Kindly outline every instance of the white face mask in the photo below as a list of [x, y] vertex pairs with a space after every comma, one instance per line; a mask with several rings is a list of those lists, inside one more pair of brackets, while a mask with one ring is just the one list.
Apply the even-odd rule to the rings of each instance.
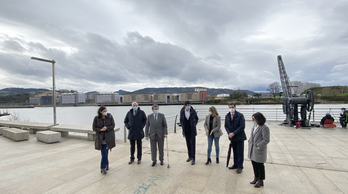
[[212, 113], [210, 112], [207, 114], [212, 115]]
[[235, 112], [235, 109], [234, 108], [230, 108], [230, 112], [233, 113]]
[[105, 116], [107, 116], [107, 112], [105, 112], [101, 113]]

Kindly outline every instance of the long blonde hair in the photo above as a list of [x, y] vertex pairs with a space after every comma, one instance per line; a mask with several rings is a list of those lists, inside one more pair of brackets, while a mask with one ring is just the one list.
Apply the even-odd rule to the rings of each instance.
[[213, 106], [212, 106], [208, 109], [212, 112], [212, 116], [215, 117], [219, 114], [218, 113], [215, 107]]

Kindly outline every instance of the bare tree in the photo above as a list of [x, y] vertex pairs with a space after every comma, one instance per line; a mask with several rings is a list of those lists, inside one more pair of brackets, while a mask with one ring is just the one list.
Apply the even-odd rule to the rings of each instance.
[[274, 82], [270, 84], [269, 85], [267, 89], [273, 97], [274, 99], [276, 96], [280, 91], [281, 87], [279, 82]]

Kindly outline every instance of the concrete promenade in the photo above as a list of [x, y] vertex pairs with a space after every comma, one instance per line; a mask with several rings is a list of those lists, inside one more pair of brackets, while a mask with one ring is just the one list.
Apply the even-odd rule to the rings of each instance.
[[[37, 141], [35, 134], [31, 134], [28, 141], [15, 142], [0, 135], [0, 194], [10, 194], [23, 193], [27, 194], [36, 193], [157, 193], [268, 193], [297, 193], [348, 193], [348, 130], [340, 128], [332, 129], [315, 128], [309, 129], [297, 129], [278, 126], [278, 122], [267, 122], [271, 132], [271, 141], [268, 147], [268, 160], [266, 164], [266, 175], [265, 186], [258, 189], [248, 183], [254, 178], [251, 163], [247, 156], [247, 142], [245, 142], [245, 154], [244, 171], [240, 174], [226, 168], [226, 156], [229, 142], [225, 130], [223, 129], [224, 134], [220, 139], [220, 164], [215, 164], [215, 150], [213, 146], [212, 155], [213, 164], [205, 165], [206, 160], [207, 140], [203, 128], [203, 122], [199, 122], [196, 153], [196, 166], [186, 162], [187, 156], [185, 141], [181, 134], [181, 129], [178, 133], [169, 135], [169, 155], [170, 168], [166, 168], [168, 164], [165, 149], [165, 164], [151, 167], [149, 141], [143, 141], [143, 158], [141, 164], [128, 164], [129, 158], [129, 143], [123, 143], [123, 140], [117, 140], [117, 147], [109, 153], [110, 169], [106, 175], [100, 174], [100, 152], [94, 149], [94, 144], [83, 137], [76, 136], [62, 137], [61, 143], [47, 144]], [[246, 129], [247, 136], [249, 137], [251, 128], [251, 122], [247, 122]]]

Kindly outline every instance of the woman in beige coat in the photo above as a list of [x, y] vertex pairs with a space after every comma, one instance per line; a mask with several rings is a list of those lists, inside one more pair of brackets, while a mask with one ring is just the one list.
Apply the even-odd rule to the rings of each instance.
[[263, 115], [263, 114], [258, 112], [252, 115], [252, 117], [254, 125], [251, 131], [251, 133], [250, 137], [248, 141], [249, 146], [248, 151], [248, 158], [251, 160], [254, 172], [254, 180], [249, 184], [255, 184], [255, 186], [253, 187], [260, 188], [258, 187], [264, 186], [263, 180], [265, 179], [265, 172], [264, 163], [266, 162], [267, 158], [267, 145], [270, 141], [270, 133], [269, 128], [265, 125], [266, 119]]
[[205, 121], [204, 126], [205, 130], [208, 140], [207, 159], [207, 162], [204, 164], [209, 165], [207, 164], [211, 163], [211, 157], [212, 145], [213, 141], [215, 142], [216, 158], [216, 163], [219, 163], [219, 140], [220, 136], [222, 136], [221, 123], [221, 119], [215, 107], [213, 106], [209, 108], [209, 115], [207, 115]]

